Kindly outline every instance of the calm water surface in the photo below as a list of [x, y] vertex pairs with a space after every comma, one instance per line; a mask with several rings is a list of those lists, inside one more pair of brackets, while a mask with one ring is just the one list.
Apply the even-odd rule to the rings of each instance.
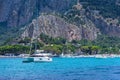
[[22, 63], [22, 60], [24, 59], [18, 58], [0, 58], [0, 80], [120, 80], [120, 58], [97, 59], [98, 58], [55, 58], [54, 57], [53, 62], [49, 63]]

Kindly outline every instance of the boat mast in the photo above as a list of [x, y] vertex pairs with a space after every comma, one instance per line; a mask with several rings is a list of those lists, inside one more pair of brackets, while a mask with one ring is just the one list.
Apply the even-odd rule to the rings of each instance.
[[35, 33], [39, 32], [38, 31], [38, 24], [39, 20], [38, 22], [39, 17], [37, 16], [39, 16], [39, 12], [38, 7], [39, 7], [38, 2], [40, 0], [36, 0], [36, 24], [34, 28], [34, 32], [36, 32], [32, 34], [35, 34], [31, 39], [30, 48], [29, 54], [32, 54], [32, 47], [33, 45], [31, 44], [35, 44], [34, 45], [35, 52], [37, 49], [37, 38], [38, 38], [36, 34]]
[[32, 38], [30, 45], [30, 49], [29, 54], [32, 54], [32, 44], [33, 40]]
[[[36, 18], [37, 16], [36, 21], [36, 29], [35, 27], [36, 31], [35, 29], [36, 33], [40, 31], [38, 31], [39, 29], [39, 25], [38, 27], [39, 19], [39, 2], [38, 4], [39, 0], [37, 0], [36, 3], [36, 9], [37, 7], [36, 12]], [[37, 39], [38, 39], [37, 35], [35, 35], [35, 52], [37, 49]]]

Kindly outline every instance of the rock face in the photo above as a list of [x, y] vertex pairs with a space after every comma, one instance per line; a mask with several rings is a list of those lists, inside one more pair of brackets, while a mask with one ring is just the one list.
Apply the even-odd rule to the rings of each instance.
[[73, 40], [79, 40], [83, 38], [90, 39], [88, 40], [92, 40], [96, 39], [99, 32], [99, 31], [92, 22], [88, 20], [85, 25], [76, 26], [76, 25], [71, 24], [67, 22], [63, 19], [57, 16], [51, 15], [42, 15], [40, 16], [36, 19], [31, 22], [33, 23], [31, 23], [27, 26], [25, 31], [22, 35], [23, 39], [25, 37], [30, 37], [34, 39], [42, 33], [46, 34], [53, 37], [63, 37], [70, 41]]
[[94, 14], [94, 15], [91, 13], [86, 16], [95, 24], [95, 25], [99, 30], [100, 28], [101, 33], [106, 34], [110, 36], [115, 36], [120, 37], [120, 25], [118, 19], [109, 18], [105, 18], [98, 14]]
[[[83, 5], [79, 3], [79, 0], [0, 0], [0, 27], [2, 23], [3, 24], [9, 28], [10, 27], [16, 27], [20, 28], [23, 27], [25, 28], [22, 34], [22, 38], [27, 37], [34, 38], [38, 37], [41, 33], [44, 33], [50, 36], [55, 37], [63, 37], [69, 40], [70, 41], [76, 39], [74, 40], [87, 39], [92, 40], [96, 39], [99, 34], [107, 34], [111, 36], [116, 36], [120, 37], [120, 28], [118, 22], [118, 20], [114, 19], [115, 20], [107, 19], [106, 19], [99, 15], [99, 11], [96, 11], [88, 10], [89, 8], [88, 9], [83, 7]], [[117, 0], [116, 4], [119, 5], [119, 0]], [[58, 16], [57, 15], [53, 15], [53, 13], [57, 14], [61, 14]], [[77, 9], [77, 11], [73, 12], [75, 11], [71, 9]], [[63, 17], [64, 15], [64, 18], [59, 16], [62, 15]], [[65, 18], [66, 17], [67, 17], [67, 21]], [[107, 22], [110, 21], [110, 23]], [[46, 14], [43, 14], [44, 13]], [[69, 21], [70, 20], [72, 21]]]
[[42, 13], [40, 12], [51, 12], [53, 11], [62, 13], [64, 12], [74, 4], [76, 0], [0, 0], [0, 22], [7, 22], [7, 26], [13, 27], [15, 26], [19, 27], [17, 26], [22, 26], [28, 24], [32, 19], [36, 17], [36, 13], [38, 12]]

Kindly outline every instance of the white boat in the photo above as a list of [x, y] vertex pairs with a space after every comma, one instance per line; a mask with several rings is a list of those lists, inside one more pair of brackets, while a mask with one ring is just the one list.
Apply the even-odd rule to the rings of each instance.
[[51, 54], [49, 53], [44, 53], [44, 51], [42, 50], [36, 50], [34, 54], [30, 55], [30, 57], [25, 57], [23, 62], [51, 62], [52, 60], [51, 56], [50, 58]]
[[64, 53], [62, 51], [62, 55], [61, 53], [60, 57], [64, 57]]

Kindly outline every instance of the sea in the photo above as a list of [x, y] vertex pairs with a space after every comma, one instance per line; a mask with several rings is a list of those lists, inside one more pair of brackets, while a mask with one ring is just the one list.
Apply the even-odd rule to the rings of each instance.
[[43, 63], [33, 63], [35, 62], [29, 63], [25, 63], [21, 62], [24, 60], [21, 58], [0, 58], [0, 80], [120, 80], [120, 58], [104, 58], [106, 59], [100, 58], [53, 58], [53, 62]]

